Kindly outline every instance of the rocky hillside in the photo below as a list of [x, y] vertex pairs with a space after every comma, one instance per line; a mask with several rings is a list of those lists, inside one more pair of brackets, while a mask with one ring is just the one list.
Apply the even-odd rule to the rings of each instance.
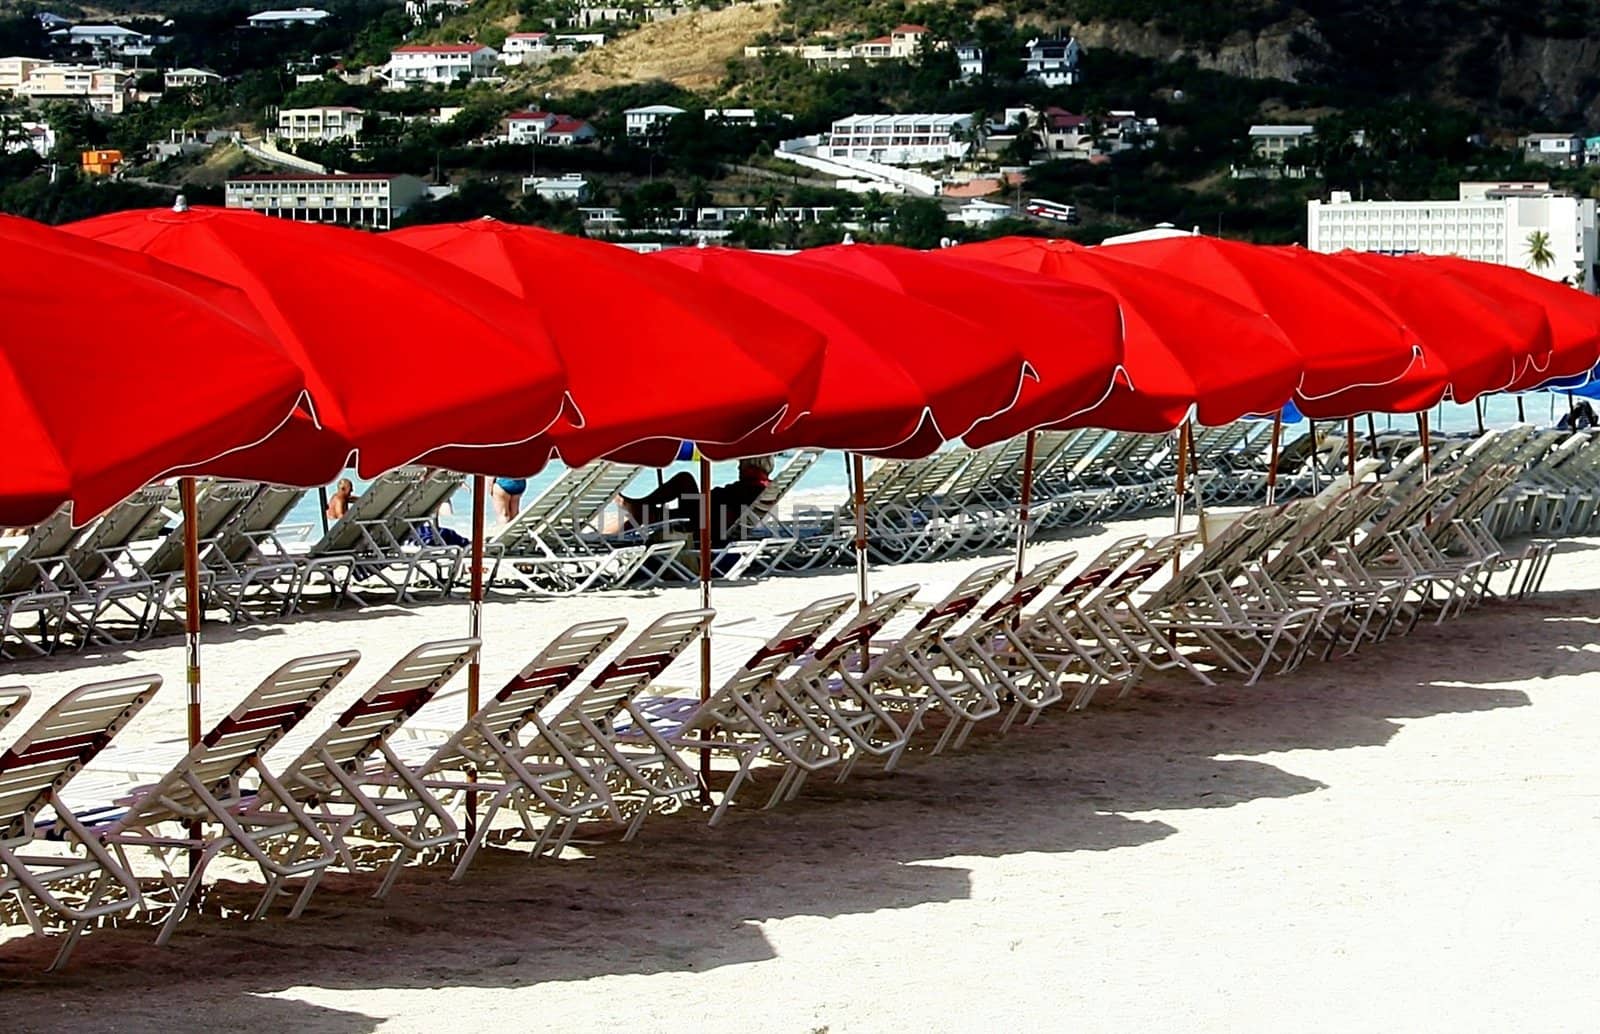
[[1600, 124], [1600, 0], [937, 0], [920, 4], [891, 0], [786, 0], [785, 19], [798, 34], [852, 27], [875, 33], [902, 19], [923, 20], [936, 29], [970, 24], [972, 18], [1001, 17], [1076, 34], [1087, 48], [1108, 48], [1156, 59], [1191, 58], [1203, 67], [1241, 76], [1323, 84], [1375, 100], [1405, 95], [1470, 107], [1495, 120], [1530, 125]]

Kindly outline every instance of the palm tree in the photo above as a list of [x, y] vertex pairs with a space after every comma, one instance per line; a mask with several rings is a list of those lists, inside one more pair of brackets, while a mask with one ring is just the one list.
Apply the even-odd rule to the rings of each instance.
[[1547, 231], [1536, 230], [1529, 233], [1526, 239], [1526, 244], [1528, 267], [1536, 271], [1543, 271], [1553, 265], [1555, 261], [1555, 256], [1551, 246], [1550, 235]]
[[690, 213], [690, 221], [695, 225], [699, 224], [699, 214], [701, 209], [709, 206], [714, 198], [707, 183], [703, 178], [696, 176], [690, 179], [685, 200], [685, 204]]

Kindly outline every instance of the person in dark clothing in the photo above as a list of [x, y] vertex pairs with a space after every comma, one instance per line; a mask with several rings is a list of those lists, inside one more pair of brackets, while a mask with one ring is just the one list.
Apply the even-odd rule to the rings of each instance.
[[[651, 528], [670, 520], [673, 531], [687, 530], [696, 540], [699, 536], [701, 512], [699, 487], [694, 476], [687, 472], [680, 472], [643, 497], [618, 496], [624, 512], [636, 527]], [[737, 481], [711, 489], [712, 543], [720, 548], [736, 537], [738, 521], [745, 508], [755, 503], [768, 486], [773, 463], [769, 456], [741, 459]]]
[[1561, 419], [1556, 426], [1558, 430], [1578, 431], [1594, 428], [1600, 423], [1592, 406], [1587, 400], [1578, 400]]

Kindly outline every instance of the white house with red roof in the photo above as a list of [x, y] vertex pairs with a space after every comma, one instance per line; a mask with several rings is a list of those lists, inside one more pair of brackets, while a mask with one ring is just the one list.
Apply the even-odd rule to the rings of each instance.
[[567, 115], [541, 111], [517, 111], [502, 119], [502, 141], [509, 144], [526, 144], [535, 143], [553, 146], [573, 146], [594, 140], [595, 132], [588, 122]]
[[477, 43], [454, 44], [407, 44], [391, 51], [390, 62], [380, 71], [388, 89], [404, 89], [418, 85], [451, 85], [464, 78], [474, 79], [494, 75], [498, 61], [498, 52], [493, 48]]
[[541, 142], [553, 146], [577, 146], [593, 142], [596, 138], [596, 133], [587, 121], [564, 115], [556, 115], [553, 123], [544, 132]]
[[915, 24], [902, 24], [897, 26], [887, 35], [855, 44], [851, 48], [852, 56], [867, 60], [904, 60], [916, 54], [921, 48], [929, 32], [927, 27]]

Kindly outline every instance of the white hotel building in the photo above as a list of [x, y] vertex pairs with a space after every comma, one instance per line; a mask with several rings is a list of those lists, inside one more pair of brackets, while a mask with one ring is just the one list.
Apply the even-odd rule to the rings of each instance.
[[[1462, 183], [1457, 201], [1352, 201], [1348, 192], [1335, 192], [1329, 202], [1308, 202], [1308, 249], [1328, 253], [1347, 250], [1400, 254], [1415, 253], [1450, 255], [1526, 269], [1553, 280], [1564, 280], [1591, 293], [1596, 291], [1596, 263], [1600, 261], [1597, 233], [1595, 200], [1552, 193], [1548, 184]], [[1529, 255], [1529, 238], [1536, 233], [1546, 233], [1553, 262], [1545, 269], [1535, 269]]]
[[965, 156], [971, 145], [961, 138], [972, 127], [972, 116], [951, 114], [903, 114], [899, 115], [855, 115], [833, 122], [826, 145], [817, 152], [822, 158], [851, 158], [892, 165], [912, 165], [941, 162], [947, 159]]

